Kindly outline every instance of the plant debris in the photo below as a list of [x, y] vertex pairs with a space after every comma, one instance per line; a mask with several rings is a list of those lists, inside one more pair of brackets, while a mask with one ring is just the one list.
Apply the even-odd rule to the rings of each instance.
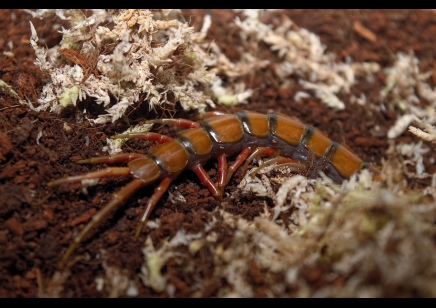
[[[436, 13], [432, 10], [0, 10], [0, 48], [4, 54], [0, 67], [0, 297], [436, 297], [436, 228], [435, 105], [434, 18]], [[234, 112], [245, 109], [264, 113], [279, 112], [295, 117], [323, 131], [332, 140], [340, 142], [380, 170], [381, 181], [375, 181], [366, 169], [338, 185], [322, 174], [313, 180], [287, 166], [267, 166], [252, 177], [248, 172], [262, 163], [263, 159], [254, 159], [245, 175], [239, 169], [227, 185], [223, 202], [218, 204], [192, 172], [182, 172], [156, 206], [137, 242], [132, 239], [140, 216], [155, 186], [143, 187], [97, 227], [77, 248], [64, 272], [56, 267], [66, 248], [94, 214], [130, 179], [120, 177], [48, 188], [47, 181], [102, 169], [104, 165], [77, 165], [75, 161], [109, 153], [130, 152], [146, 153], [153, 142], [138, 140], [111, 140], [112, 135], [135, 131], [152, 131], [174, 137], [178, 127], [143, 125], [148, 119], [172, 116], [191, 119], [213, 107], [220, 111]], [[217, 177], [217, 163], [213, 159], [204, 166], [214, 182]]]

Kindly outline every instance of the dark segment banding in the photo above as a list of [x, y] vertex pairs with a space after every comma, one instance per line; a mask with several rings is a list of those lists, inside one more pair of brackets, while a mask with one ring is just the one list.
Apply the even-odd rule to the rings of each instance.
[[161, 159], [155, 155], [151, 153], [146, 154], [152, 159], [153, 159], [153, 160], [161, 169], [166, 170], [164, 169], [163, 169], [163, 165]]
[[248, 117], [246, 112], [242, 111], [240, 111], [235, 114], [240, 120], [244, 129], [244, 131], [250, 134], [251, 134], [250, 126], [248, 122]]
[[303, 144], [307, 149], [308, 147], [307, 143], [312, 136], [314, 131], [314, 128], [312, 126], [306, 125], [304, 132], [301, 137], [300, 143]]
[[210, 135], [214, 142], [219, 143], [219, 138], [217, 134], [215, 132], [211, 127], [208, 122], [204, 121], [202, 121], [200, 126], [205, 129], [206, 132]]
[[325, 153], [324, 152], [323, 158], [329, 161], [330, 161], [330, 159], [333, 154], [340, 145], [340, 144], [336, 143], [338, 142], [332, 141], [329, 146]]
[[158, 165], [164, 170], [170, 173], [177, 173], [183, 171], [187, 164], [190, 156], [187, 150], [179, 140], [175, 139], [168, 142], [150, 148], [148, 152], [148, 156], [153, 158]]
[[190, 140], [186, 137], [182, 135], [178, 134], [176, 137], [183, 145], [188, 151], [191, 154], [195, 155], [197, 154]]
[[268, 119], [266, 115], [253, 112], [238, 112], [236, 115], [239, 119], [242, 124], [244, 131], [249, 134], [255, 137], [262, 138], [267, 138], [270, 132]]
[[207, 118], [203, 121], [201, 125], [208, 123], [206, 125], [202, 126], [213, 139], [216, 143], [221, 144], [235, 144], [243, 139], [244, 135], [244, 130], [238, 117], [234, 115], [225, 115], [212, 118]]
[[195, 130], [194, 129], [184, 130], [180, 132], [176, 135], [176, 139], [180, 141], [186, 148], [190, 154], [195, 155], [207, 155], [211, 153], [213, 146], [210, 136], [203, 127]]
[[276, 131], [277, 123], [277, 114], [269, 114], [267, 115], [268, 119], [268, 120], [270, 132], [274, 132]]
[[368, 169], [372, 166], [368, 163], [366, 162], [364, 162], [361, 167], [359, 171], [364, 169]]
[[294, 147], [298, 146], [301, 142], [301, 138], [304, 134], [306, 127], [306, 125], [301, 122], [290, 117], [285, 116], [280, 114], [270, 114], [268, 116], [269, 120], [270, 134], [281, 139], [289, 145]]

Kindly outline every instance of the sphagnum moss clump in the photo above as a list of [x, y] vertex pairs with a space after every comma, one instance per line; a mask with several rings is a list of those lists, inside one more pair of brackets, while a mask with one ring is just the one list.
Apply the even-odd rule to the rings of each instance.
[[[179, 13], [177, 10], [89, 10], [87, 18], [80, 10], [40, 10], [28, 12], [35, 17], [46, 17], [55, 13], [61, 19], [70, 20], [71, 28], [62, 30], [63, 38], [60, 45], [48, 50], [37, 45], [38, 37], [32, 24], [31, 44], [35, 50], [37, 58], [36, 63], [42, 70], [50, 75], [50, 81], [44, 86], [36, 110], [49, 110], [58, 112], [68, 104], [76, 104], [77, 100], [91, 96], [97, 104], [103, 104], [107, 112], [91, 120], [98, 124], [115, 121], [124, 116], [128, 108], [143, 101], [148, 102], [150, 110], [165, 103], [174, 105], [178, 101], [185, 110], [196, 109], [201, 112], [208, 106], [214, 106], [211, 97], [205, 93], [217, 79], [216, 75], [206, 67], [208, 55], [200, 44], [204, 36], [199, 35], [186, 23], [176, 19]], [[117, 102], [111, 106], [111, 98]]]

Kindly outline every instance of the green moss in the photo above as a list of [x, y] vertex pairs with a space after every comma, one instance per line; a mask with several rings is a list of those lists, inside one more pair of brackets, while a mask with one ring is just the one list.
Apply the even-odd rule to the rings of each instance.
[[11, 86], [6, 83], [2, 80], [0, 78], [0, 89], [7, 93], [12, 97], [18, 99], [21, 104], [25, 104], [27, 103], [23, 100], [21, 100], [17, 93], [13, 90]]
[[184, 53], [184, 64], [195, 69], [199, 69], [201, 65], [202, 61], [199, 56], [197, 52], [195, 52], [191, 47], [187, 47]]
[[387, 213], [372, 210], [368, 212], [363, 215], [361, 223], [359, 227], [360, 229], [364, 234], [361, 235], [373, 236], [380, 230], [384, 228], [387, 223], [392, 219]]
[[72, 39], [72, 37], [67, 36], [63, 36], [63, 38], [60, 43], [60, 48], [64, 48], [71, 49], [77, 51], [79, 50], [80, 46], [80, 42], [78, 42]]
[[81, 101], [84, 97], [85, 95], [84, 94], [79, 87], [75, 86], [73, 86], [73, 87], [65, 89], [64, 93], [62, 93], [59, 97], [59, 101], [62, 107], [65, 107], [71, 104], [76, 105], [77, 100]]

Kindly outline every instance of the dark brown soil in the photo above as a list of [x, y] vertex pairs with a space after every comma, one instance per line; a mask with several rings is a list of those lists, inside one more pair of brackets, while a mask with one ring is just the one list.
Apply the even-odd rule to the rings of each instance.
[[[48, 181], [69, 175], [82, 174], [102, 167], [74, 164], [76, 160], [100, 155], [108, 137], [125, 130], [128, 126], [122, 121], [98, 127], [75, 121], [75, 108], [67, 110], [60, 115], [47, 112], [34, 112], [7, 93], [0, 91], [0, 297], [43, 297], [54, 273], [59, 259], [77, 232], [83, 228], [94, 213], [108, 201], [112, 193], [127, 183], [128, 178], [103, 179], [100, 184], [83, 191], [79, 183], [50, 188], [45, 185]], [[384, 67], [392, 65], [393, 55], [398, 51], [408, 52], [412, 50], [419, 59], [421, 71], [432, 71], [436, 77], [434, 56], [436, 52], [436, 12], [427, 10], [290, 10], [274, 13], [270, 23], [280, 23], [280, 14], [287, 14], [298, 26], [318, 34], [328, 50], [338, 55], [338, 62], [348, 56], [357, 61], [375, 61]], [[228, 111], [233, 112], [244, 109], [267, 113], [273, 111], [295, 116], [325, 132], [330, 138], [346, 145], [366, 161], [380, 166], [388, 146], [387, 139], [373, 129], [377, 125], [384, 133], [396, 121], [397, 113], [392, 111], [381, 113], [356, 104], [348, 104], [348, 97], [339, 97], [347, 104], [344, 111], [333, 111], [316, 99], [304, 99], [297, 103], [291, 103], [294, 94], [302, 88], [297, 84], [289, 89], [280, 88], [274, 66], [270, 66], [246, 76], [247, 87], [256, 91], [247, 104]], [[132, 280], [140, 272], [144, 257], [140, 246], [132, 240], [139, 217], [155, 186], [150, 186], [139, 191], [108, 219], [103, 222], [73, 253], [77, 259], [60, 295], [64, 297], [108, 297], [107, 291], [97, 291], [96, 278], [104, 275], [104, 264], [124, 269]], [[21, 10], [2, 9], [0, 15], [0, 78], [14, 89], [22, 100], [29, 100], [35, 105], [47, 77], [34, 65], [35, 55], [29, 41], [31, 19], [42, 43], [49, 48], [59, 43], [61, 37], [50, 21], [33, 19]], [[220, 206], [191, 171], [182, 174], [170, 187], [169, 193], [180, 192], [188, 202], [171, 203], [166, 193], [152, 214], [151, 219], [159, 217], [162, 225], [155, 229], [146, 228], [138, 240], [142, 244], [149, 234], [156, 248], [160, 246], [163, 240], [173, 237], [181, 227], [193, 234], [202, 231], [205, 223], [217, 219], [213, 229], [218, 235], [217, 243], [227, 247], [235, 233], [220, 221], [221, 217], [214, 212]], [[185, 271], [185, 264], [169, 260], [164, 269], [175, 288], [174, 297], [202, 296], [211, 298], [225, 281], [214, 280], [211, 251], [206, 244], [193, 257], [198, 266], [193, 270]], [[208, 33], [208, 39], [214, 40], [232, 61], [238, 58], [235, 48], [239, 42], [239, 36], [233, 35], [232, 24], [236, 13], [228, 10], [182, 10], [183, 16], [199, 30], [205, 12], [212, 15], [213, 26]], [[226, 211], [250, 220], [264, 211], [264, 199], [253, 196], [242, 196], [232, 200], [226, 196]], [[370, 86], [362, 81], [352, 88], [352, 93], [357, 97], [363, 92], [369, 100], [377, 98], [384, 83], [385, 73], [378, 73], [376, 82]], [[263, 283], [262, 273], [252, 264], [251, 280], [258, 290], [257, 296], [265, 296], [269, 286]], [[157, 293], [137, 280], [138, 297], [169, 297], [167, 292]], [[376, 41], [368, 40], [352, 28], [357, 20], [376, 35]], [[126, 151], [145, 152], [152, 142], [134, 141], [127, 142]], [[436, 171], [429, 159], [436, 156], [434, 151], [425, 155], [424, 164], [429, 174]], [[241, 174], [237, 173], [226, 189], [227, 194], [236, 191]], [[216, 161], [211, 161], [204, 167], [212, 177], [216, 176]], [[151, 113], [145, 112], [132, 117], [135, 124], [151, 117]], [[164, 127], [154, 130], [171, 136], [177, 129]], [[264, 58], [277, 56], [262, 45], [260, 51]], [[402, 141], [419, 141], [415, 136], [405, 132]], [[11, 59], [2, 53], [11, 50], [14, 55]], [[73, 129], [68, 132], [64, 129], [64, 122]], [[294, 290], [289, 290], [289, 296], [295, 296]], [[176, 116], [190, 116], [179, 112]], [[409, 183], [414, 187], [420, 183]]]

